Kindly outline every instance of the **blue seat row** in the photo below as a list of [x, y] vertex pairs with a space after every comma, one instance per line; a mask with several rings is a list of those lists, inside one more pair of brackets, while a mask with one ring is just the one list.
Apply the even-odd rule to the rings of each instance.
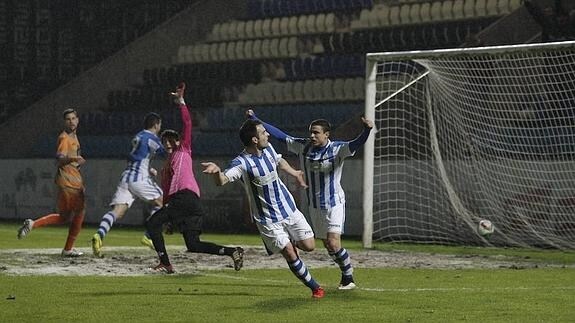
[[256, 19], [288, 16], [319, 13], [324, 12], [351, 11], [355, 11], [363, 9], [371, 9], [373, 6], [373, 0], [247, 0], [247, 15], [246, 19]]
[[283, 65], [285, 72], [285, 79], [289, 81], [322, 78], [363, 77], [365, 73], [365, 59], [364, 55], [328, 55], [324, 56], [312, 56], [284, 61]]
[[[354, 103], [352, 104], [319, 104], [281, 105], [259, 106], [253, 108], [259, 118], [276, 126], [282, 129], [291, 130], [302, 130], [307, 133], [307, 127], [312, 120], [317, 119], [326, 119], [335, 127], [362, 113], [364, 109], [363, 103]], [[245, 119], [245, 107], [228, 107], [223, 108], [211, 109], [207, 117], [208, 128], [217, 131], [225, 130], [236, 131]]]

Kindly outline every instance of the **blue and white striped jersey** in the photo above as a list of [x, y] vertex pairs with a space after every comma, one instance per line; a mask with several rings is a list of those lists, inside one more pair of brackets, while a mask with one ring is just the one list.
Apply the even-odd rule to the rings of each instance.
[[250, 207], [250, 211], [253, 219], [261, 224], [277, 222], [289, 217], [297, 210], [295, 202], [293, 197], [279, 177], [277, 167], [282, 156], [275, 151], [273, 147], [270, 145], [263, 150], [262, 156], [253, 155], [244, 151], [233, 160], [223, 174], [232, 182], [241, 179], [247, 194]]
[[121, 182], [132, 182], [144, 180], [149, 178], [149, 168], [150, 160], [157, 154], [163, 155], [165, 152], [164, 148], [158, 136], [149, 130], [142, 130], [133, 137], [132, 142], [132, 149], [128, 157], [128, 164], [122, 175]]
[[308, 202], [310, 207], [322, 209], [329, 209], [336, 205], [345, 203], [345, 194], [340, 182], [341, 182], [342, 171], [345, 158], [354, 155], [349, 146], [350, 142], [334, 141], [328, 140], [327, 146], [319, 147], [313, 147], [308, 139], [296, 138], [287, 135], [286, 141], [288, 150], [297, 154], [300, 159], [300, 165], [303, 165], [303, 169], [308, 186], [307, 193]]

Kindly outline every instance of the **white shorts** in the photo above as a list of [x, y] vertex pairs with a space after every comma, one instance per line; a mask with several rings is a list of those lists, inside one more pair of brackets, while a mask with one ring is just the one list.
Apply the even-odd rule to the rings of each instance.
[[281, 252], [288, 244], [291, 240], [296, 241], [300, 241], [315, 237], [311, 227], [303, 215], [298, 209], [294, 214], [288, 218], [276, 223], [268, 223], [264, 224], [256, 223], [257, 226], [263, 241], [269, 253], [273, 254]]
[[330, 209], [325, 209], [309, 208], [309, 214], [313, 227], [315, 233], [318, 238], [322, 239], [326, 239], [328, 233], [336, 233], [341, 234], [344, 232], [345, 214], [345, 204], [338, 204]]
[[160, 187], [151, 179], [147, 179], [142, 181], [128, 182], [128, 183], [121, 181], [118, 185], [115, 193], [110, 204], [110, 206], [121, 204], [126, 204], [130, 207], [136, 198], [146, 201], [151, 201], [156, 199], [162, 196], [162, 191]]

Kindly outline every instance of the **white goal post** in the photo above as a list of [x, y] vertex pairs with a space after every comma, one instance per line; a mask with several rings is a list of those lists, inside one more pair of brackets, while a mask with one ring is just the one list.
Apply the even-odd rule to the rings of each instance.
[[[366, 91], [365, 116], [374, 121], [377, 131], [369, 137], [364, 150], [363, 198], [363, 243], [366, 248], [372, 247], [372, 240], [425, 243], [512, 246], [575, 249], [575, 41], [553, 43], [405, 52], [371, 53], [366, 55]], [[480, 219], [488, 219], [495, 224], [495, 233], [489, 238], [479, 235], [476, 229]]]

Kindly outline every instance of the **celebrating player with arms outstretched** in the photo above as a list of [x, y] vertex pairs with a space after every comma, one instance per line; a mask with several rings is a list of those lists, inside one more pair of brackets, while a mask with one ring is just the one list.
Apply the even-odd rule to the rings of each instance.
[[[339, 289], [352, 289], [356, 287], [353, 277], [353, 269], [349, 254], [346, 249], [341, 246], [341, 235], [344, 231], [345, 215], [345, 194], [340, 183], [345, 158], [353, 156], [359, 147], [365, 143], [373, 126], [373, 121], [362, 118], [364, 130], [357, 138], [351, 141], [331, 141], [329, 138], [331, 127], [328, 121], [320, 119], [311, 122], [309, 128], [310, 138], [298, 138], [290, 136], [270, 124], [262, 123], [266, 130], [275, 138], [286, 143], [289, 151], [299, 154], [301, 166], [304, 170], [308, 188], [307, 193], [310, 216], [315, 234], [322, 239], [324, 246], [333, 260], [339, 265], [342, 273]], [[251, 119], [260, 121], [252, 110], [248, 110], [247, 114]]]
[[202, 163], [204, 173], [212, 175], [217, 185], [221, 186], [237, 180], [241, 180], [247, 193], [252, 217], [256, 224], [266, 248], [270, 254], [280, 252], [286, 260], [289, 267], [296, 277], [312, 290], [312, 297], [321, 299], [324, 295], [324, 291], [311, 275], [303, 262], [298, 255], [296, 246], [305, 251], [311, 251], [315, 248], [314, 233], [303, 215], [297, 208], [293, 197], [279, 177], [277, 170], [279, 168], [300, 179], [302, 174], [291, 167], [274, 149], [268, 142], [269, 135], [261, 123], [255, 120], [246, 120], [240, 130], [240, 137], [245, 148], [241, 154], [231, 161], [230, 165], [223, 173], [214, 162]]

